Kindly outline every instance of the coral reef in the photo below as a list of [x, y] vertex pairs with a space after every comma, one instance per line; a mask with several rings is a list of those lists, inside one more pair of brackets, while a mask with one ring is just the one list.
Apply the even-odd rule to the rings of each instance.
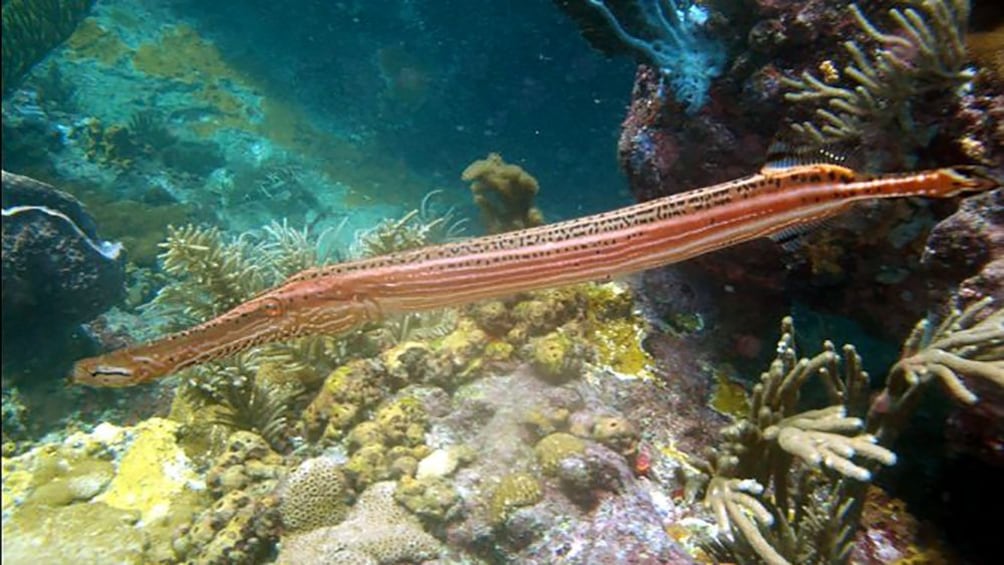
[[325, 456], [306, 460], [297, 467], [284, 482], [279, 496], [283, 523], [288, 533], [302, 532], [335, 525], [344, 519], [347, 509], [347, 482], [337, 462]]
[[[702, 466], [709, 476], [704, 499], [724, 532], [719, 544], [708, 548], [715, 556], [745, 560], [757, 558], [779, 564], [809, 561], [846, 561], [852, 552], [868, 484], [881, 465], [892, 465], [897, 457], [879, 442], [888, 443], [904, 426], [916, 407], [920, 391], [937, 379], [956, 401], [972, 405], [977, 398], [961, 379], [982, 380], [999, 394], [1004, 385], [1000, 345], [1004, 337], [1000, 308], [986, 310], [991, 301], [983, 299], [962, 312], [954, 311], [934, 330], [923, 320], [905, 344], [902, 357], [890, 370], [883, 390], [873, 399], [868, 398], [867, 375], [853, 346], [845, 346], [841, 354], [827, 341], [821, 354], [799, 360], [794, 345], [794, 330], [790, 318], [783, 322], [777, 358], [755, 387], [747, 415], [723, 431], [724, 443]], [[825, 408], [806, 409], [799, 399], [812, 378], [818, 378], [829, 402]]]
[[89, 434], [72, 434], [63, 441], [40, 446], [14, 458], [4, 458], [3, 487], [4, 512], [3, 529], [4, 558], [14, 563], [37, 561], [62, 562], [78, 559], [99, 561], [105, 559], [131, 563], [155, 562], [173, 557], [172, 542], [175, 530], [207, 506], [205, 487], [196, 474], [191, 462], [176, 442], [179, 424], [154, 417], [133, 428], [120, 428], [104, 423]]
[[251, 432], [239, 431], [230, 435], [225, 448], [207, 474], [207, 484], [215, 502], [178, 530], [172, 545], [174, 557], [192, 563], [259, 563], [272, 552], [279, 533], [281, 523], [279, 498], [273, 494], [280, 477], [285, 471], [282, 458], [272, 451], [264, 439]]
[[344, 521], [337, 525], [313, 530], [309, 532], [284, 538], [282, 550], [279, 555], [277, 563], [286, 564], [311, 563], [324, 564], [347, 563], [376, 563], [419, 562], [437, 557], [442, 549], [440, 542], [422, 530], [417, 520], [394, 501], [394, 494], [396, 487], [393, 482], [380, 482], [372, 485], [361, 494]]
[[850, 86], [833, 86], [839, 74], [821, 79], [805, 71], [799, 79], [784, 79], [782, 83], [793, 90], [784, 96], [788, 101], [820, 103], [815, 112], [817, 123], [807, 121], [794, 124], [794, 130], [812, 142], [822, 145], [839, 142], [854, 142], [865, 136], [887, 135], [895, 138], [904, 154], [927, 143], [925, 132], [919, 130], [911, 109], [911, 101], [929, 92], [951, 91], [974, 78], [972, 71], [965, 67], [967, 53], [963, 35], [969, 18], [969, 0], [931, 0], [917, 4], [919, 8], [891, 9], [888, 16], [900, 26], [896, 33], [883, 33], [871, 23], [856, 4], [851, 4], [850, 9], [858, 26], [874, 41], [883, 47], [871, 59], [859, 44], [853, 40], [843, 43], [853, 62], [842, 72], [857, 84]]
[[517, 165], [504, 162], [500, 154], [491, 152], [485, 159], [475, 160], [464, 170], [461, 176], [462, 180], [470, 182], [475, 204], [480, 208], [485, 230], [489, 233], [497, 233], [540, 225], [545, 222], [540, 210], [534, 206], [534, 200], [539, 190], [539, 186], [535, 178]]

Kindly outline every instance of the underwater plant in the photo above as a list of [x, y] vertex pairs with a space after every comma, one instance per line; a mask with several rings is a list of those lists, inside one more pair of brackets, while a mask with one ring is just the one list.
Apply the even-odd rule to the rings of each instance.
[[[721, 529], [720, 537], [705, 547], [714, 556], [742, 563], [764, 562], [774, 565], [794, 563], [847, 563], [860, 519], [866, 488], [878, 469], [895, 463], [895, 454], [878, 442], [889, 442], [893, 431], [904, 425], [922, 387], [939, 379], [954, 398], [967, 404], [977, 397], [962, 383], [963, 375], [988, 380], [993, 386], [1004, 387], [1004, 312], [988, 299], [950, 313], [932, 334], [929, 323], [923, 320], [905, 344], [903, 356], [890, 370], [885, 388], [874, 401], [869, 401], [868, 377], [853, 346], [845, 345], [839, 354], [832, 342], [825, 342], [821, 353], [811, 358], [798, 358], [791, 317], [784, 320], [776, 359], [754, 388], [748, 413], [722, 432], [723, 442], [700, 464], [708, 479], [704, 486], [704, 502], [713, 512]], [[812, 380], [818, 380], [829, 398], [824, 408], [806, 409], [799, 404], [801, 390]]]
[[837, 142], [852, 142], [870, 134], [893, 128], [898, 134], [900, 143], [924, 146], [923, 133], [916, 128], [912, 114], [912, 102], [925, 93], [953, 90], [973, 78], [974, 73], [965, 67], [967, 57], [964, 37], [970, 9], [970, 0], [925, 0], [917, 3], [919, 8], [889, 9], [889, 16], [900, 28], [894, 33], [885, 33], [874, 26], [855, 3], [848, 6], [860, 29], [881, 47], [870, 57], [859, 44], [851, 39], [843, 44], [852, 61], [843, 72], [854, 84], [837, 85], [806, 72], [799, 78], [783, 78], [783, 83], [793, 91], [784, 94], [787, 101], [819, 103], [815, 111], [816, 120], [792, 124], [793, 130], [808, 142], [820, 145]]
[[2, 18], [2, 89], [4, 96], [16, 87], [25, 74], [48, 53], [68, 38], [93, 5], [95, 0], [11, 0], [3, 3]]

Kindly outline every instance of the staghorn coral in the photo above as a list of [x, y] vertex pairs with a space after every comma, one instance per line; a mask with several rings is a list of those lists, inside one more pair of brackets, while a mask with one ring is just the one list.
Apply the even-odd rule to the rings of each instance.
[[891, 9], [888, 16], [898, 25], [897, 33], [885, 33], [875, 27], [854, 3], [849, 8], [860, 29], [881, 47], [870, 57], [858, 42], [848, 41], [843, 44], [852, 60], [843, 73], [853, 81], [853, 85], [836, 85], [807, 73], [796, 79], [784, 78], [783, 83], [793, 90], [784, 96], [788, 101], [817, 103], [816, 120], [797, 123], [792, 126], [795, 132], [807, 141], [822, 144], [837, 142], [853, 142], [874, 132], [890, 129], [897, 132], [905, 149], [924, 145], [923, 132], [916, 129], [911, 113], [912, 100], [925, 93], [950, 90], [972, 79], [972, 71], [965, 68], [966, 54], [964, 34], [970, 6], [969, 0], [923, 0], [917, 3], [919, 8]]
[[544, 221], [541, 211], [533, 205], [534, 199], [539, 190], [539, 185], [535, 178], [517, 165], [505, 163], [499, 153], [490, 153], [486, 158], [472, 162], [463, 172], [461, 176], [462, 180], [470, 182], [475, 204], [481, 209], [484, 226], [488, 233], [498, 233], [541, 225]]
[[273, 222], [257, 232], [249, 232], [228, 239], [219, 228], [204, 228], [191, 225], [180, 227], [169, 226], [167, 240], [159, 246], [164, 250], [159, 257], [166, 272], [180, 279], [162, 290], [152, 305], [170, 315], [185, 317], [188, 323], [199, 322], [232, 308], [257, 293], [279, 283], [293, 273], [322, 264], [328, 257], [319, 250], [319, 242], [326, 234], [311, 235], [306, 229], [298, 230], [284, 222]]
[[268, 287], [273, 278], [262, 264], [253, 247], [241, 239], [228, 240], [218, 228], [204, 228], [188, 225], [183, 227], [169, 226], [167, 239], [161, 246], [164, 250], [160, 257], [164, 269], [168, 274], [179, 277], [179, 281], [164, 288], [150, 305], [185, 319], [184, 323], [199, 322], [232, 308], [258, 292]]

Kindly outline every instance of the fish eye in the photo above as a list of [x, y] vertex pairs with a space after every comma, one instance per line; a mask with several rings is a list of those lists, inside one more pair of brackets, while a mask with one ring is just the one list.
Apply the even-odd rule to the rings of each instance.
[[268, 316], [273, 317], [281, 315], [285, 312], [281, 301], [275, 298], [266, 298], [262, 305], [262, 311]]

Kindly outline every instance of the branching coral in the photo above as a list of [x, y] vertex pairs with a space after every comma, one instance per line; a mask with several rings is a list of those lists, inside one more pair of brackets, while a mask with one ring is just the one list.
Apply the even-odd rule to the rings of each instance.
[[955, 309], [935, 328], [928, 319], [920, 321], [904, 344], [902, 358], [891, 368], [885, 389], [873, 405], [869, 418], [870, 427], [882, 438], [894, 433], [918, 401], [920, 392], [932, 381], [940, 383], [953, 398], [965, 404], [974, 404], [979, 399], [964, 378], [984, 380], [989, 386], [1004, 387], [1004, 312], [988, 298], [976, 302], [963, 310]]
[[[888, 440], [907, 418], [925, 385], [938, 380], [955, 400], [970, 404], [978, 399], [968, 384], [975, 378], [981, 386], [1004, 388], [1004, 312], [987, 298], [961, 310], [953, 310], [936, 329], [927, 321], [922, 321], [905, 343], [902, 358], [890, 369], [885, 388], [869, 406], [867, 395], [867, 376], [853, 347], [845, 346], [841, 354], [827, 341], [823, 352], [811, 358], [797, 359], [791, 318], [784, 320], [777, 358], [755, 387], [748, 415], [722, 432], [726, 443], [712, 453], [704, 468], [711, 478], [705, 490], [705, 500], [725, 532], [732, 532], [720, 545], [708, 549], [718, 556], [729, 555], [741, 562], [760, 560], [773, 564], [813, 562], [840, 563], [847, 562], [860, 515], [866, 485], [878, 467], [895, 463], [895, 455], [877, 442]], [[819, 379], [828, 395], [829, 405], [821, 409], [801, 410], [798, 393], [813, 376]]]
[[[875, 436], [863, 432], [864, 420], [850, 415], [863, 411], [868, 378], [853, 347], [845, 346], [841, 354], [827, 341], [823, 352], [811, 358], [797, 358], [792, 321], [789, 317], [782, 324], [783, 335], [778, 345], [778, 356], [754, 389], [748, 415], [722, 432], [726, 442], [704, 465], [711, 478], [705, 494], [705, 503], [711, 508], [723, 530], [733, 536], [728, 544], [733, 551], [754, 555], [768, 563], [834, 562], [848, 553], [859, 513], [848, 511], [862, 485], [872, 477], [871, 467], [895, 463], [895, 454], [876, 443]], [[828, 393], [828, 407], [803, 411], [798, 404], [801, 390], [811, 378], [818, 378]], [[833, 531], [844, 533], [824, 543], [820, 537], [833, 536]], [[833, 525], [835, 529], [817, 527], [821, 522]]]
[[249, 232], [235, 238], [228, 238], [217, 228], [203, 228], [191, 225], [180, 227], [169, 227], [168, 239], [159, 246], [165, 250], [159, 257], [166, 272], [181, 280], [162, 289], [153, 305], [164, 310], [169, 314], [182, 315], [187, 323], [203, 321], [235, 306], [257, 293], [278, 283], [291, 274], [322, 263], [325, 258], [318, 248], [318, 241], [324, 234], [314, 237], [305, 230], [290, 228], [285, 221], [271, 223], [258, 233]]
[[443, 337], [452, 332], [457, 326], [458, 315], [456, 309], [443, 309], [422, 313], [407, 313], [399, 316], [391, 317], [383, 321], [377, 332], [388, 339], [391, 344], [400, 344], [410, 341], [429, 341]]
[[969, 0], [921, 0], [917, 8], [891, 9], [888, 16], [899, 26], [896, 33], [884, 33], [869, 21], [858, 6], [852, 4], [849, 8], [862, 31], [881, 46], [872, 57], [854, 40], [843, 43], [852, 61], [843, 72], [855, 85], [836, 85], [806, 72], [798, 79], [785, 78], [784, 82], [792, 91], [784, 96], [790, 101], [818, 103], [815, 122], [807, 121], [793, 125], [794, 130], [808, 141], [820, 144], [853, 141], [861, 138], [871, 131], [880, 131], [892, 127], [910, 142], [921, 144], [920, 133], [914, 125], [911, 102], [917, 95], [959, 86], [972, 78], [973, 73], [964, 67], [966, 56], [964, 34], [969, 12]]
[[167, 241], [160, 246], [165, 250], [160, 256], [164, 270], [169, 274], [180, 278], [179, 282], [165, 287], [152, 304], [174, 314], [179, 314], [187, 318], [186, 323], [203, 321], [235, 306], [256, 293], [268, 287], [271, 277], [255, 256], [254, 247], [239, 239], [228, 241], [217, 228], [204, 228], [188, 225], [181, 228], [170, 226]]
[[505, 163], [499, 153], [491, 153], [486, 158], [472, 162], [462, 173], [462, 180], [470, 182], [475, 203], [481, 210], [485, 229], [490, 233], [497, 233], [540, 225], [544, 223], [543, 216], [540, 210], [534, 206], [534, 200], [539, 188], [537, 180], [518, 165]]

